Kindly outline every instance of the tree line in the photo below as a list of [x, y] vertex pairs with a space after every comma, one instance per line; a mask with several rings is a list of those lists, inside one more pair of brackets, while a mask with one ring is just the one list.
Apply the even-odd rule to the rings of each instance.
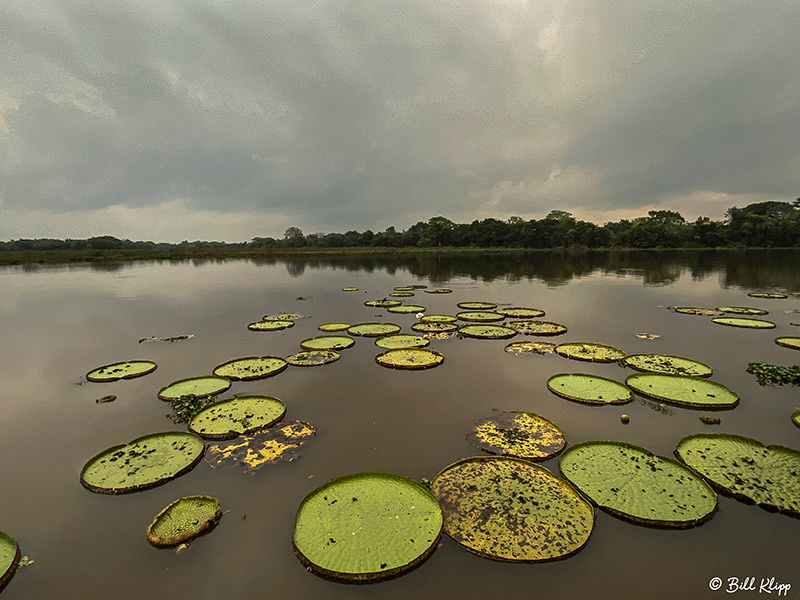
[[289, 227], [282, 238], [256, 237], [247, 242], [235, 243], [200, 241], [184, 241], [178, 244], [123, 240], [110, 236], [102, 236], [85, 239], [23, 239], [0, 242], [0, 251], [71, 250], [172, 250], [258, 248], [423, 247], [464, 247], [549, 248], [582, 247], [595, 248], [678, 248], [731, 247], [800, 247], [800, 197], [793, 202], [769, 201], [751, 204], [743, 208], [731, 207], [720, 222], [702, 216], [693, 222], [686, 221], [679, 212], [668, 210], [649, 211], [647, 216], [599, 225], [574, 218], [568, 211], [554, 210], [541, 220], [525, 220], [517, 216], [504, 220], [491, 218], [460, 224], [441, 216], [417, 223], [402, 231], [389, 227], [383, 231], [348, 231], [344, 233], [317, 233], [305, 234], [298, 227]]

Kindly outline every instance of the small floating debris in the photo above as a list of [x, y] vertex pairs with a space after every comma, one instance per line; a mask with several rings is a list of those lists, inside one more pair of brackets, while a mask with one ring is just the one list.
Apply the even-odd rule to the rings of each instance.
[[182, 335], [167, 337], [159, 337], [153, 336], [139, 339], [137, 343], [164, 342], [173, 343], [173, 342], [192, 339], [196, 336], [193, 334], [185, 334], [187, 335]]
[[628, 424], [630, 423], [630, 419], [629, 415], [625, 414], [622, 414], [620, 417], [620, 422], [623, 424]]
[[102, 397], [95, 400], [96, 403], [106, 403], [115, 401], [118, 397], [114, 395], [107, 395]]
[[635, 334], [636, 337], [640, 339], [651, 340], [659, 339], [661, 336], [656, 334], [641, 332]]
[[173, 547], [187, 542], [213, 529], [222, 517], [222, 508], [217, 498], [206, 496], [199, 495], [183, 497], [170, 504], [157, 514], [147, 530], [147, 540], [156, 547]]
[[105, 365], [94, 369], [86, 374], [86, 379], [91, 382], [112, 382], [124, 379], [130, 379], [147, 375], [156, 370], [157, 366], [155, 362], [144, 360], [133, 360]]
[[709, 425], [717, 425], [721, 424], [721, 419], [716, 417], [712, 417], [705, 415], [699, 417], [699, 420], [703, 423]]

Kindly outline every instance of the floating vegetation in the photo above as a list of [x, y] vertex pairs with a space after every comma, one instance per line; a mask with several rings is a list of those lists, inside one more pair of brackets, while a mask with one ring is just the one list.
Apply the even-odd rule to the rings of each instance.
[[308, 494], [299, 505], [293, 535], [293, 547], [301, 561], [309, 570], [324, 577], [341, 580], [363, 582], [374, 581], [400, 575], [422, 563], [435, 549], [441, 536], [443, 521], [442, 510], [430, 491], [418, 482], [402, 476], [388, 473], [357, 473], [332, 480]]
[[751, 297], [765, 299], [784, 299], [788, 298], [788, 295], [783, 293], [754, 292], [749, 292], [751, 293], [746, 294]]
[[703, 479], [674, 459], [656, 456], [644, 448], [620, 442], [592, 441], [571, 446], [560, 458], [559, 465], [562, 476], [574, 485], [597, 506], [613, 515], [637, 524], [656, 527], [687, 528], [702, 524], [712, 517], [717, 508], [717, 494]]
[[791, 420], [794, 425], [800, 428], [800, 411], [797, 411], [792, 415]]
[[748, 307], [728, 306], [723, 306], [716, 309], [725, 313], [733, 314], [750, 315], [767, 315], [769, 311], [761, 309]]
[[777, 345], [793, 349], [800, 350], [800, 337], [787, 336], [775, 338], [775, 342]]
[[800, 366], [795, 365], [790, 367], [771, 364], [763, 362], [750, 362], [746, 370], [747, 372], [756, 376], [758, 382], [760, 386], [771, 385], [800, 385]]
[[571, 400], [588, 404], [623, 404], [629, 402], [634, 398], [630, 389], [617, 381], [589, 374], [556, 374], [548, 379], [547, 386], [550, 391], [559, 396]]
[[430, 343], [429, 339], [421, 336], [417, 336], [409, 334], [396, 334], [382, 337], [376, 339], [375, 344], [380, 347], [388, 349], [395, 349], [421, 347], [427, 347]]
[[348, 292], [352, 292], [359, 291], [359, 288], [357, 287], [345, 287], [341, 288], [341, 291]]
[[121, 379], [130, 379], [146, 375], [156, 370], [157, 366], [155, 362], [143, 360], [134, 360], [132, 361], [120, 362], [102, 366], [91, 371], [86, 374], [86, 379], [91, 382], [110, 382], [117, 381]]
[[338, 335], [340, 336], [319, 336], [301, 341], [299, 346], [306, 350], [334, 350], [336, 351], [350, 348], [355, 344], [355, 340], [348, 336]]
[[261, 379], [276, 375], [280, 373], [287, 368], [287, 361], [281, 357], [269, 356], [261, 357], [246, 357], [232, 360], [215, 367], [213, 371], [214, 375], [227, 378], [233, 380], [247, 381]]
[[496, 309], [495, 311], [507, 317], [519, 319], [537, 318], [545, 316], [545, 311], [536, 308], [520, 307], [507, 307]]
[[326, 323], [318, 326], [317, 329], [324, 332], [335, 332], [344, 331], [353, 325], [349, 323]]
[[[467, 325], [458, 329], [459, 334], [468, 337], [480, 339], [508, 339], [518, 334], [514, 329], [507, 327], [495, 325]], [[412, 325], [412, 329], [423, 324]]]
[[594, 523], [593, 509], [569, 484], [555, 477], [546, 469], [526, 460], [509, 457], [475, 457], [459, 461], [445, 468], [432, 481], [432, 490], [444, 512], [444, 531], [461, 546], [474, 553], [491, 559], [516, 562], [548, 561], [567, 557], [580, 550], [587, 542]]
[[393, 288], [394, 291], [401, 292], [412, 292], [415, 288], [412, 286], [397, 286]]
[[401, 330], [401, 326], [391, 323], [362, 323], [351, 326], [347, 331], [351, 335], [367, 337], [378, 337], [397, 333]]
[[714, 488], [741, 501], [757, 504], [763, 508], [800, 518], [800, 451], [780, 446], [765, 447], [759, 441], [745, 437], [727, 434], [697, 434], [682, 438], [675, 451], [678, 458], [709, 481]]
[[405, 314], [423, 312], [426, 310], [426, 307], [419, 305], [408, 304], [410, 305], [403, 305], [391, 307], [388, 308], [387, 311], [392, 313]]
[[775, 323], [761, 319], [728, 317], [721, 317], [712, 319], [713, 322], [721, 325], [744, 328], [763, 329], [770, 329], [776, 327]]
[[435, 288], [433, 289], [425, 289], [424, 292], [426, 293], [437, 294], [441, 294], [452, 293], [452, 289], [446, 288]]
[[187, 335], [182, 335], [166, 337], [161, 337], [153, 336], [145, 338], [140, 338], [137, 343], [150, 342], [164, 342], [173, 343], [177, 341], [192, 339], [196, 336], [193, 334], [185, 334]]
[[547, 336], [553, 336], [560, 335], [567, 332], [567, 327], [558, 323], [545, 321], [525, 320], [520, 321], [512, 321], [505, 324], [520, 333], [526, 335]]
[[458, 325], [452, 322], [428, 321], [424, 321], [424, 317], [421, 322], [412, 325], [411, 329], [418, 332], [427, 333], [440, 333], [453, 332], [458, 329]]
[[86, 463], [81, 472], [80, 479], [83, 486], [93, 492], [108, 494], [120, 494], [134, 492], [155, 487], [189, 471], [198, 463], [204, 452], [204, 441], [195, 434], [184, 432], [165, 432], [143, 436], [125, 444], [111, 447], [92, 458]]
[[115, 401], [118, 397], [115, 395], [107, 395], [102, 397], [95, 400], [96, 403], [106, 403]]
[[559, 454], [566, 444], [566, 438], [562, 430], [550, 421], [536, 414], [517, 411], [505, 411], [499, 414], [473, 421], [474, 428], [466, 437], [472, 445], [490, 454], [516, 457], [534, 461], [545, 460]]
[[721, 419], [704, 415], [699, 417], [699, 420], [703, 423], [709, 425], [717, 425], [721, 424]]
[[694, 408], [723, 409], [735, 408], [739, 401], [738, 395], [719, 383], [697, 377], [651, 373], [630, 375], [626, 380], [626, 384], [636, 392], [644, 396], [672, 404]]
[[641, 332], [635, 334], [636, 337], [640, 339], [651, 340], [659, 339], [661, 336], [656, 334]]
[[147, 539], [153, 545], [159, 547], [172, 547], [189, 541], [211, 530], [222, 517], [222, 508], [217, 498], [207, 496], [197, 495], [180, 498], [173, 502], [158, 513], [148, 528], [147, 533]]
[[244, 435], [248, 435], [270, 427], [284, 417], [286, 409], [285, 404], [277, 398], [266, 396], [251, 395], [225, 399], [206, 406], [194, 414], [189, 423], [189, 430], [194, 433], [206, 439], [231, 439]]
[[407, 291], [395, 291], [388, 294], [391, 297], [412, 297], [415, 295], [413, 292]]
[[268, 321], [295, 321], [303, 318], [303, 315], [299, 313], [281, 313], [274, 315], [265, 315], [261, 320]]
[[721, 310], [716, 309], [693, 307], [674, 307], [673, 310], [678, 313], [683, 314], [703, 316], [714, 316], [724, 314]]
[[158, 395], [159, 398], [167, 401], [185, 396], [189, 396], [206, 397], [215, 395], [227, 390], [231, 386], [231, 381], [225, 377], [217, 376], [202, 376], [179, 380], [159, 390]]
[[505, 351], [514, 354], [552, 354], [556, 346], [554, 343], [546, 342], [518, 341], [520, 342], [512, 342], [505, 347]]
[[490, 302], [472, 301], [470, 302], [463, 302], [457, 303], [457, 307], [467, 310], [491, 310], [496, 308], [498, 304]]
[[334, 350], [304, 350], [288, 356], [287, 355], [286, 360], [290, 365], [302, 367], [320, 366], [329, 364], [337, 361], [342, 356]]
[[452, 323], [457, 321], [457, 317], [452, 315], [438, 314], [428, 314], [421, 317], [420, 321], [425, 323], [430, 322]]
[[169, 399], [171, 407], [171, 414], [169, 416], [174, 424], [188, 423], [197, 412], [214, 401], [213, 396], [205, 396], [199, 397], [192, 394]]
[[403, 301], [384, 298], [384, 299], [366, 301], [364, 304], [365, 306], [374, 307], [378, 307], [385, 308], [398, 306], [402, 304]]
[[464, 321], [473, 322], [490, 322], [505, 320], [505, 316], [495, 312], [489, 311], [463, 311], [456, 314], [457, 318]]
[[20, 548], [14, 539], [10, 536], [0, 531], [0, 592], [6, 586], [13, 576], [20, 562], [21, 556]]
[[225, 445], [209, 445], [205, 460], [213, 467], [228, 463], [238, 464], [247, 472], [253, 472], [268, 464], [274, 464], [281, 461], [291, 461], [297, 458], [299, 454], [298, 449], [316, 434], [314, 429], [309, 423], [302, 421], [292, 421], [251, 436], [244, 437], [242, 441]]
[[596, 343], [580, 342], [562, 344], [556, 347], [555, 351], [562, 356], [573, 359], [592, 362], [607, 363], [614, 362], [626, 356], [626, 352], [611, 346]]
[[441, 353], [422, 348], [402, 348], [398, 349], [392, 349], [377, 355], [375, 359], [378, 364], [385, 367], [397, 369], [418, 370], [433, 368], [440, 365], [444, 361], [444, 357]]
[[712, 367], [701, 362], [687, 358], [669, 355], [643, 353], [629, 355], [619, 360], [620, 365], [628, 367], [641, 372], [646, 372], [701, 377], [710, 377], [713, 372]]
[[252, 331], [274, 331], [286, 329], [294, 326], [294, 321], [288, 320], [268, 320], [264, 321], [259, 321], [248, 324], [248, 329]]

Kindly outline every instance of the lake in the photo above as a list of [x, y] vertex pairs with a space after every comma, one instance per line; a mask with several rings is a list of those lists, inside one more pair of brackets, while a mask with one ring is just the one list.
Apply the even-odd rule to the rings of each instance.
[[[359, 586], [330, 582], [306, 571], [291, 547], [296, 508], [308, 492], [334, 477], [364, 471], [387, 471], [416, 479], [429, 478], [460, 458], [482, 454], [465, 439], [473, 421], [503, 410], [532, 411], [558, 424], [571, 444], [589, 440], [618, 440], [642, 446], [658, 455], [671, 456], [681, 437], [700, 432], [724, 432], [752, 437], [764, 443], [800, 448], [800, 431], [789, 419], [800, 407], [797, 387], [762, 387], [745, 370], [750, 361], [797, 365], [800, 353], [774, 344], [775, 336], [800, 334], [800, 295], [777, 300], [748, 298], [748, 291], [800, 291], [800, 251], [712, 251], [467, 254], [442, 255], [294, 257], [257, 260], [153, 262], [0, 268], [0, 381], [4, 390], [0, 402], [0, 530], [14, 537], [34, 563], [19, 570], [3, 592], [3, 600], [50, 598], [387, 598], [480, 596], [498, 598], [719, 598], [728, 594], [708, 588], [711, 578], [755, 577], [756, 591], [740, 591], [735, 597], [755, 597], [762, 577], [791, 584], [790, 599], [800, 590], [797, 549], [800, 521], [720, 495], [718, 512], [705, 524], [688, 530], [662, 530], [633, 525], [596, 509], [594, 530], [584, 550], [564, 560], [533, 565], [491, 561], [466, 551], [447, 537], [423, 565], [396, 579]], [[325, 322], [395, 322], [407, 333], [417, 317], [364, 306], [363, 301], [385, 297], [394, 287], [412, 284], [452, 288], [452, 294], [417, 293], [406, 302], [425, 305], [428, 313], [456, 314], [458, 302], [477, 301], [541, 308], [548, 319], [568, 326], [568, 333], [554, 338], [517, 337], [513, 340], [433, 339], [430, 347], [446, 356], [442, 366], [421, 372], [386, 369], [375, 363], [375, 340], [361, 337], [334, 364], [310, 368], [291, 367], [269, 379], [234, 383], [226, 395], [249, 393], [277, 396], [287, 404], [286, 420], [307, 420], [318, 432], [295, 460], [265, 467], [251, 475], [236, 468], [212, 467], [204, 460], [189, 473], [155, 489], [119, 496], [90, 493], [78, 481], [84, 463], [102, 450], [149, 433], [185, 429], [169, 420], [169, 404], [158, 399], [156, 391], [176, 380], [210, 373], [215, 366], [237, 357], [291, 354]], [[554, 354], [518, 356], [503, 351], [510, 340], [597, 342], [612, 345], [629, 353], [652, 352], [691, 357], [714, 367], [713, 379], [737, 392], [742, 402], [733, 410], [715, 412], [722, 425], [703, 425], [700, 411], [642, 400], [619, 406], [593, 406], [567, 401], [547, 391], [546, 380], [555, 373], [590, 373], [622, 381], [634, 371], [612, 364], [577, 362]], [[149, 546], [144, 533], [154, 516], [174, 499], [195, 493], [217, 496], [225, 512], [218, 527], [180, 552]], [[749, 306], [767, 309], [775, 330], [753, 330], [718, 326], [709, 317], [677, 314], [669, 306]], [[132, 359], [154, 360], [159, 368], [147, 376], [114, 383], [86, 383], [82, 376], [99, 365]], [[246, 324], [283, 311], [303, 314], [292, 328], [275, 332], [249, 332]], [[171, 343], [139, 343], [140, 338], [194, 334], [192, 339]], [[540, 463], [558, 475], [558, 457]], [[652, 341], [635, 337], [640, 331], [662, 336]], [[114, 403], [95, 402], [109, 393], [118, 396]]]

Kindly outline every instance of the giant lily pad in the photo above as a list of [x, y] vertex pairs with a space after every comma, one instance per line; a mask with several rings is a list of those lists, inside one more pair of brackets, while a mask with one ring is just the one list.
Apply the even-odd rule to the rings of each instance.
[[507, 327], [495, 325], [467, 325], [458, 329], [459, 334], [468, 337], [482, 339], [506, 339], [514, 336], [518, 333], [513, 329]]
[[443, 294], [452, 293], [452, 289], [446, 288], [434, 288], [432, 289], [425, 289], [424, 291], [425, 293], [438, 294]]
[[325, 323], [318, 326], [318, 330], [325, 332], [335, 332], [344, 331], [353, 325], [349, 323]]
[[143, 360], [134, 360], [132, 361], [120, 362], [102, 366], [95, 369], [86, 374], [86, 380], [93, 382], [111, 382], [123, 379], [130, 379], [146, 375], [156, 370], [157, 366], [155, 362]]
[[312, 571], [325, 577], [349, 581], [373, 581], [399, 575], [419, 565], [434, 551], [441, 535], [443, 521], [442, 512], [436, 500], [426, 488], [411, 479], [390, 473], [358, 473], [335, 479], [314, 490], [304, 498], [298, 509], [293, 536], [293, 546], [302, 563]]
[[422, 322], [434, 322], [451, 323], [457, 321], [457, 317], [452, 315], [436, 314], [428, 314], [422, 316], [420, 320]]
[[201, 376], [179, 380], [161, 389], [158, 393], [159, 398], [167, 401], [185, 396], [195, 396], [201, 398], [216, 395], [228, 389], [231, 385], [231, 381], [225, 377], [217, 376]]
[[444, 357], [441, 353], [423, 348], [400, 348], [389, 350], [378, 355], [374, 358], [378, 364], [385, 367], [397, 369], [418, 370], [433, 368], [440, 365], [444, 361]]
[[520, 319], [537, 318], [545, 316], [545, 311], [539, 309], [526, 307], [508, 307], [496, 309], [495, 311], [508, 317], [513, 318]]
[[333, 350], [304, 350], [288, 356], [285, 358], [290, 365], [303, 367], [320, 366], [330, 364], [340, 359], [341, 355], [337, 352]]
[[314, 428], [308, 423], [303, 421], [293, 421], [272, 428], [268, 430], [245, 437], [240, 441], [224, 445], [210, 445], [205, 459], [212, 467], [227, 463], [239, 464], [247, 472], [253, 472], [268, 464], [274, 464], [280, 461], [292, 461], [298, 456], [298, 449], [312, 437], [316, 435]]
[[792, 416], [791, 419], [793, 424], [799, 428], [800, 428], [800, 411], [796, 411]]
[[123, 494], [155, 487], [189, 471], [198, 463], [204, 452], [204, 441], [195, 434], [184, 432], [165, 432], [143, 436], [125, 444], [111, 447], [92, 458], [84, 465], [80, 477], [82, 485], [91, 491], [108, 494]]
[[362, 323], [351, 326], [347, 331], [350, 335], [368, 337], [379, 337], [396, 333], [401, 330], [401, 326], [391, 323]]
[[398, 300], [393, 300], [384, 298], [384, 299], [366, 301], [363, 305], [370, 307], [376, 307], [385, 308], [398, 306], [402, 304], [402, 301]]
[[522, 341], [518, 342], [512, 342], [505, 347], [505, 351], [509, 353], [522, 355], [523, 354], [552, 354], [556, 346], [555, 344], [548, 342], [541, 342]]
[[541, 336], [553, 336], [560, 335], [567, 332], [567, 327], [558, 323], [545, 321], [527, 320], [521, 321], [512, 321], [505, 324], [522, 334]]
[[14, 539], [6, 534], [0, 531], [0, 592], [3, 589], [13, 576], [20, 561], [21, 555], [20, 548]]
[[643, 396], [672, 404], [694, 408], [721, 409], [728, 409], [733, 408], [739, 403], [739, 396], [720, 383], [696, 377], [650, 373], [630, 375], [626, 380], [626, 384], [632, 389]]
[[551, 376], [547, 382], [547, 386], [550, 391], [559, 396], [567, 399], [588, 404], [623, 404], [631, 401], [633, 397], [631, 390], [623, 384], [610, 379], [588, 374], [568, 374], [564, 373]]
[[217, 498], [199, 495], [180, 498], [163, 509], [154, 519], [147, 531], [147, 538], [150, 543], [158, 547], [172, 547], [189, 541], [200, 535], [209, 531], [216, 525], [222, 516], [221, 506]]
[[476, 310], [472, 311], [463, 311], [456, 314], [457, 318], [464, 321], [473, 322], [489, 322], [500, 321], [506, 318], [504, 315], [491, 311], [483, 311]]
[[560, 458], [559, 465], [562, 475], [582, 492], [596, 505], [614, 515], [638, 524], [657, 527], [687, 528], [700, 525], [712, 517], [717, 508], [717, 495], [705, 481], [676, 460], [657, 456], [643, 448], [620, 442], [592, 441], [571, 446]]
[[222, 400], [206, 406], [194, 415], [189, 423], [189, 431], [207, 439], [231, 439], [244, 435], [248, 435], [269, 427], [283, 418], [286, 410], [285, 404], [279, 399], [269, 396], [242, 396]]
[[215, 376], [225, 377], [232, 380], [240, 380], [245, 381], [261, 379], [276, 375], [287, 368], [287, 361], [281, 357], [269, 356], [262, 357], [246, 357], [226, 362], [214, 368], [213, 372]]
[[645, 372], [692, 376], [699, 377], [710, 377], [713, 372], [712, 367], [698, 361], [682, 357], [668, 355], [654, 354], [634, 354], [624, 357], [619, 361], [621, 365], [626, 366], [638, 371]]
[[728, 306], [721, 306], [716, 309], [725, 313], [733, 314], [752, 315], [767, 315], [769, 311], [761, 309], [748, 307]]
[[303, 315], [299, 313], [280, 313], [273, 315], [267, 315], [263, 316], [262, 320], [267, 321], [295, 321], [303, 318]]
[[387, 312], [395, 313], [400, 314], [406, 314], [424, 312], [426, 309], [426, 307], [419, 305], [415, 305], [411, 304], [405, 305], [406, 304], [387, 308]]
[[722, 325], [735, 327], [759, 329], [770, 329], [776, 327], [775, 323], [761, 319], [728, 317], [721, 317], [712, 319], [713, 322]]
[[393, 297], [412, 297], [415, 295], [414, 292], [408, 291], [393, 291], [388, 294], [388, 296]]
[[392, 289], [395, 291], [404, 292], [413, 291], [415, 288], [412, 286], [397, 286]]
[[248, 329], [252, 331], [276, 331], [294, 327], [294, 321], [288, 320], [265, 320], [248, 324]]
[[471, 444], [488, 453], [523, 458], [534, 461], [541, 461], [557, 455], [562, 451], [566, 443], [563, 431], [550, 421], [536, 414], [517, 411], [504, 411], [502, 413], [474, 421], [474, 429], [466, 435]]
[[491, 310], [496, 308], [498, 304], [490, 302], [473, 301], [469, 302], [463, 302], [457, 303], [457, 307], [467, 310], [476, 310], [480, 311], [485, 310]]
[[425, 347], [430, 344], [430, 340], [424, 337], [407, 334], [396, 334], [382, 337], [376, 339], [375, 344], [380, 347], [387, 349], [411, 348], [416, 347]]
[[678, 313], [683, 314], [703, 316], [711, 316], [720, 315], [724, 313], [720, 310], [716, 309], [693, 307], [674, 307], [674, 311]]
[[725, 434], [697, 434], [683, 438], [679, 443], [675, 452], [678, 458], [709, 481], [714, 488], [744, 502], [755, 503], [768, 510], [776, 511], [800, 518], [800, 451], [780, 446], [764, 446], [756, 440], [741, 436]]
[[340, 336], [319, 336], [301, 341], [299, 346], [306, 350], [333, 350], [337, 351], [349, 348], [354, 345], [355, 340], [348, 336], [338, 335]]
[[747, 295], [754, 298], [769, 299], [783, 299], [788, 298], [788, 294], [779, 293], [757, 292], [751, 292]]
[[422, 322], [416, 323], [411, 326], [412, 330], [423, 333], [443, 333], [456, 331], [458, 329], [458, 325], [451, 322], [424, 321]]
[[597, 343], [579, 342], [561, 344], [556, 347], [556, 352], [562, 356], [577, 360], [602, 363], [608, 363], [616, 361], [626, 356], [625, 352], [614, 347]]
[[781, 346], [793, 349], [800, 350], [800, 337], [784, 336], [775, 339], [775, 343]]
[[593, 509], [569, 484], [555, 477], [546, 469], [526, 460], [509, 457], [475, 457], [459, 461], [443, 469], [432, 482], [432, 490], [444, 512], [444, 531], [455, 541], [468, 550], [482, 556], [498, 560], [518, 562], [548, 561], [566, 557], [580, 550], [587, 542], [594, 523]]

